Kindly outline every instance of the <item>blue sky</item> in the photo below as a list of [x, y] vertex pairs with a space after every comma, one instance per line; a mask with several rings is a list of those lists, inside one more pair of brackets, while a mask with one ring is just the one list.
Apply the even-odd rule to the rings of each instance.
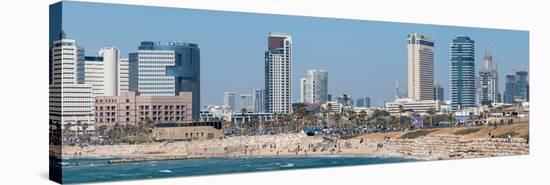
[[270, 32], [283, 32], [293, 36], [294, 68], [293, 100], [299, 100], [299, 79], [310, 69], [325, 69], [329, 71], [329, 92], [334, 97], [344, 94], [349, 94], [354, 98], [370, 96], [374, 107], [394, 98], [395, 80], [399, 80], [401, 90], [406, 90], [407, 72], [407, 63], [406, 36], [410, 33], [417, 32], [432, 36], [435, 42], [435, 77], [445, 89], [445, 98], [449, 99], [449, 44], [456, 35], [468, 35], [476, 42], [476, 66], [481, 70], [484, 50], [490, 50], [493, 54], [495, 62], [499, 63], [500, 89], [504, 90], [504, 76], [518, 70], [528, 70], [529, 36], [528, 31], [471, 28], [415, 24], [395, 23], [355, 20], [244, 13], [185, 9], [74, 2], [65, 2], [63, 9], [63, 28], [69, 38], [75, 39], [79, 45], [85, 48], [87, 55], [97, 55], [98, 50], [105, 46], [113, 46], [119, 48], [123, 56], [135, 51], [141, 41], [184, 41], [198, 44], [201, 50], [201, 105], [222, 104], [224, 91], [251, 94], [253, 89], [264, 87], [264, 53], [267, 48], [267, 38]]

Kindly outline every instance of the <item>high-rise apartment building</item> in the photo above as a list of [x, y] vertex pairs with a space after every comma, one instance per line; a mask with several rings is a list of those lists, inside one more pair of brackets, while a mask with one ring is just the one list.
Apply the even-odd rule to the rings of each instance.
[[291, 104], [292, 96], [292, 39], [290, 35], [282, 34], [270, 33], [268, 40], [268, 49], [265, 53], [265, 95], [266, 101], [265, 100], [266, 112], [273, 113], [279, 113], [288, 114], [292, 112], [292, 108]]

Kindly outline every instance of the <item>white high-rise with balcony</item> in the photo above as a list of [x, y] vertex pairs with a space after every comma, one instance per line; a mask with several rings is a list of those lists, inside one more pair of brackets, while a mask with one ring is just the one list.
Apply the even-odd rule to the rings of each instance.
[[292, 39], [290, 35], [284, 34], [270, 33], [268, 40], [268, 49], [265, 53], [265, 99], [266, 112], [273, 113], [279, 113], [288, 114], [292, 112], [292, 108], [291, 104], [292, 96]]
[[69, 124], [70, 130], [76, 130], [81, 132], [84, 124], [88, 125], [87, 130], [94, 130], [93, 102], [92, 93], [92, 86], [84, 83], [84, 49], [77, 46], [75, 40], [62, 38], [60, 40], [54, 41], [51, 49], [52, 73], [52, 80], [50, 86], [49, 100], [50, 102], [50, 120], [55, 123], [63, 124], [62, 128], [65, 129], [65, 125]]
[[409, 98], [414, 101], [429, 100], [433, 100], [434, 71], [434, 42], [430, 36], [424, 35], [417, 33], [413, 33], [408, 35], [408, 43], [407, 47], [408, 53], [408, 88], [407, 90]]

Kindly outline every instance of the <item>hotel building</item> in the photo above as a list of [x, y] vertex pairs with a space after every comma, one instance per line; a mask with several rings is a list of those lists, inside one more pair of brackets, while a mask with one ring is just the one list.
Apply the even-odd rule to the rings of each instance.
[[292, 112], [291, 102], [292, 98], [292, 40], [291, 35], [270, 33], [268, 40], [268, 49], [265, 53], [265, 106], [266, 112], [273, 113], [279, 113], [288, 114]]
[[144, 123], [151, 121], [154, 123], [187, 123], [192, 121], [192, 93], [188, 92], [181, 92], [176, 96], [140, 96], [135, 92], [127, 92], [117, 96], [99, 96], [95, 97], [94, 113], [96, 125], [100, 126], [104, 125], [110, 128], [116, 124], [123, 125], [130, 125], [137, 126], [139, 122]]
[[434, 42], [430, 36], [424, 35], [417, 33], [413, 33], [408, 35], [408, 43], [407, 47], [408, 53], [408, 97], [414, 101], [429, 100], [433, 100], [434, 71]]
[[129, 54], [129, 90], [138, 92], [140, 96], [177, 96], [182, 92], [191, 92], [193, 97], [192, 104], [193, 102], [193, 116], [198, 119], [200, 111], [200, 51], [197, 44], [181, 42], [156, 42], [144, 41], [138, 47], [138, 51]]

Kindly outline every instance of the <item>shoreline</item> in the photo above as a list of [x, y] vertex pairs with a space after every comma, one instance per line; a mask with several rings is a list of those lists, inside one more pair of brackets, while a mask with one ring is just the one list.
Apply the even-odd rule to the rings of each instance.
[[[222, 139], [148, 143], [139, 144], [99, 145], [91, 145], [83, 147], [75, 146], [63, 146], [60, 154], [61, 158], [94, 157], [153, 160], [157, 159], [162, 160], [168, 158], [188, 159], [205, 158], [236, 158], [259, 157], [273, 157], [336, 156], [389, 157], [409, 158], [420, 160], [437, 160], [471, 158], [501, 156], [524, 155], [529, 154], [528, 133], [528, 124], [516, 124], [497, 128], [485, 127], [480, 127], [468, 134], [458, 134], [473, 128], [451, 128], [427, 129], [429, 133], [422, 130], [425, 134], [410, 138], [405, 136], [415, 135], [418, 130], [399, 132], [377, 133], [360, 135], [349, 139], [328, 140], [320, 136], [308, 136], [296, 133], [271, 135], [226, 137]], [[499, 135], [507, 134], [512, 132], [517, 133], [514, 137], [509, 138], [487, 137], [492, 134]]]

